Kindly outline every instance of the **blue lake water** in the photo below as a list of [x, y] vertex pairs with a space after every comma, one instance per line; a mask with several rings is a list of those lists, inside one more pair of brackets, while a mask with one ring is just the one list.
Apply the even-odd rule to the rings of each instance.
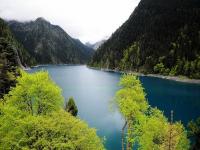
[[[107, 138], [106, 139], [105, 145], [108, 150], [121, 150], [121, 142], [120, 138], [121, 134], [121, 129], [124, 122], [122, 117], [115, 107], [112, 104], [112, 100], [116, 92], [119, 88], [118, 84], [121, 74], [90, 69], [85, 66], [69, 66], [65, 65], [57, 66], [43, 66], [31, 69], [29, 72], [34, 72], [40, 70], [47, 70], [51, 76], [54, 81], [62, 88], [63, 92], [63, 96], [67, 99], [71, 96], [73, 96], [75, 100], [78, 107], [78, 114], [80, 118], [84, 120], [88, 123], [90, 127], [96, 128], [99, 136]], [[147, 98], [151, 106], [155, 106], [164, 111], [164, 112], [167, 117], [170, 116], [170, 110], [174, 110], [174, 120], [181, 120], [185, 126], [190, 119], [195, 119], [200, 116], [200, 85], [194, 84], [189, 84], [183, 83], [167, 80], [151, 77], [139, 77], [144, 87], [147, 94]]]

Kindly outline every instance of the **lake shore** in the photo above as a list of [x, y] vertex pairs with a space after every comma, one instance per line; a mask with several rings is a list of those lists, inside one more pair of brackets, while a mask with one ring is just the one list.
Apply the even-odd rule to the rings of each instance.
[[26, 71], [29, 70], [33, 68], [44, 67], [52, 65], [53, 66], [76, 66], [85, 65], [83, 64], [37, 64], [39, 65], [30, 66], [26, 66], [28, 67], [21, 66], [21, 70], [22, 69]]
[[200, 79], [191, 79], [186, 77], [180, 76], [167, 76], [156, 74], [145, 74], [137, 72], [129, 71], [122, 71], [109, 69], [101, 68], [91, 67], [87, 66], [87, 67], [92, 69], [104, 71], [109, 72], [125, 73], [131, 73], [137, 76], [143, 76], [154, 77], [168, 80], [172, 80], [178, 82], [189, 83], [196, 84], [200, 84]]
[[[186, 77], [180, 76], [167, 76], [156, 74], [145, 74], [137, 72], [129, 71], [120, 71], [116, 69], [114, 71], [113, 69], [99, 68], [87, 66], [88, 68], [98, 70], [109, 72], [124, 73], [131, 73], [137, 76], [143, 76], [154, 77], [163, 79], [176, 81], [178, 82], [189, 83], [196, 84], [200, 84], [200, 79], [191, 79]], [[24, 67], [21, 69], [26, 70], [30, 70], [31, 68], [35, 68], [39, 67], [53, 65], [51, 64], [42, 64], [38, 65], [29, 67]], [[74, 65], [72, 66], [80, 65], [82, 64], [56, 64], [54, 65], [60, 66], [64, 65], [69, 66]]]

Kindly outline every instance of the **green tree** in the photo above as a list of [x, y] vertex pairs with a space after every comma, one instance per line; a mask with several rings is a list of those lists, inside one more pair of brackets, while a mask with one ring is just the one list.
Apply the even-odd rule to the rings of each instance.
[[21, 77], [18, 78], [16, 86], [8, 93], [0, 104], [0, 149], [10, 150], [11, 149], [22, 149], [26, 150], [30, 149], [32, 150], [39, 149], [53, 149], [58, 150], [62, 149], [71, 150], [104, 150], [103, 142], [96, 134], [95, 129], [89, 128], [87, 124], [79, 119], [74, 117], [69, 113], [63, 110], [62, 104], [63, 100], [60, 89], [50, 78], [47, 72], [42, 71], [32, 74], [22, 72]]
[[124, 129], [127, 124], [127, 140], [126, 144], [127, 146], [127, 150], [130, 150], [132, 147], [135, 141], [134, 140], [132, 137], [132, 130], [133, 132], [132, 125], [135, 120], [136, 120], [137, 116], [143, 114], [141, 113], [145, 112], [148, 106], [146, 101], [145, 98], [145, 94], [142, 86], [140, 82], [137, 78], [136, 76], [130, 75], [124, 75], [121, 79], [119, 84], [122, 88], [116, 93], [116, 101], [120, 111], [121, 112], [125, 119], [125, 124], [122, 130], [122, 149], [124, 149]]
[[181, 123], [177, 122], [172, 122], [174, 121], [168, 122], [168, 121], [161, 111], [156, 108], [152, 108], [148, 103], [145, 97], [145, 93], [141, 83], [138, 78], [132, 75], [125, 75], [121, 78], [120, 83], [121, 88], [116, 94], [116, 102], [119, 109], [125, 119], [125, 124], [122, 129], [122, 150], [124, 150], [124, 132], [127, 125], [127, 132], [126, 139], [127, 137], [126, 146], [126, 150], [131, 150], [135, 144], [137, 145], [139, 150], [149, 150], [153, 149], [158, 150], [187, 150], [189, 147], [189, 141], [187, 137], [185, 129]]
[[163, 63], [159, 63], [155, 65], [154, 68], [154, 72], [157, 73], [162, 73], [160, 74], [164, 73], [165, 69], [165, 67]]
[[74, 97], [70, 97], [66, 104], [65, 109], [66, 111], [70, 113], [74, 116], [77, 116], [78, 110], [78, 109], [73, 98]]
[[187, 138], [186, 130], [180, 122], [168, 122], [166, 117], [165, 117], [161, 111], [156, 108], [149, 108], [147, 113], [144, 114], [146, 115], [141, 115], [137, 117], [137, 121], [133, 124], [134, 133], [133, 131], [134, 138], [136, 142], [138, 145], [138, 149], [141, 150], [148, 150], [152, 149], [159, 150], [188, 150], [189, 148], [189, 141]]
[[38, 149], [53, 149], [57, 150], [61, 149], [72, 150], [78, 150], [76, 149], [83, 150], [103, 150], [104, 148], [101, 140], [96, 134], [95, 129], [89, 128], [87, 124], [79, 119], [76, 118], [71, 115], [63, 110], [55, 111], [48, 115], [33, 116], [24, 112], [20, 111], [14, 107], [9, 107], [4, 105], [0, 107], [0, 149], [10, 150], [11, 149], [29, 149], [33, 150]]
[[16, 87], [11, 90], [5, 97], [4, 100], [7, 101], [7, 105], [15, 106], [17, 108], [21, 110], [29, 113], [33, 115], [46, 114], [54, 110], [58, 110], [63, 104], [64, 98], [62, 97], [61, 90], [52, 80], [49, 76], [47, 72], [43, 71], [32, 74], [29, 74], [25, 72], [21, 71], [21, 77], [18, 78], [17, 81]]
[[151, 149], [160, 150], [162, 149], [162, 145], [164, 140], [167, 128], [167, 123], [166, 119], [163, 115], [162, 112], [157, 109], [153, 109], [151, 108], [148, 112], [148, 114], [144, 115], [143, 114], [137, 117], [137, 123], [133, 124], [134, 130], [134, 137], [136, 141], [138, 144], [138, 149], [141, 150], [149, 150]]
[[191, 150], [199, 150], [200, 148], [200, 117], [195, 121], [193, 121], [189, 122], [188, 126], [189, 130], [189, 137], [192, 137], [193, 138], [195, 143], [192, 145]]
[[134, 42], [128, 49], [124, 50], [123, 57], [120, 63], [120, 68], [124, 70], [134, 70], [138, 71], [140, 62], [140, 51], [139, 42]]

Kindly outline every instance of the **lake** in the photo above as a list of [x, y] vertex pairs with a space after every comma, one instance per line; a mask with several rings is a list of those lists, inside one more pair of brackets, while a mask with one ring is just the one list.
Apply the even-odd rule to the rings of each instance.
[[[34, 72], [40, 70], [47, 70], [51, 76], [54, 81], [61, 87], [63, 91], [63, 95], [66, 100], [71, 96], [73, 96], [78, 107], [78, 115], [81, 119], [86, 121], [90, 127], [96, 128], [98, 135], [106, 138], [105, 147], [109, 150], [121, 150], [121, 129], [124, 122], [122, 117], [115, 107], [112, 103], [112, 101], [116, 91], [119, 89], [118, 83], [121, 75], [120, 73], [108, 72], [97, 70], [90, 69], [82, 65], [78, 66], [58, 65], [50, 65], [48, 66], [42, 66], [33, 68], [28, 72]], [[164, 113], [168, 118], [170, 115], [170, 111], [174, 109], [174, 120], [180, 120], [186, 125], [188, 121], [192, 119], [196, 119], [200, 114], [200, 85], [190, 84], [177, 82], [169, 80], [161, 79], [153, 77], [139, 77], [144, 87], [147, 94], [147, 98], [151, 106], [155, 106], [164, 111]]]

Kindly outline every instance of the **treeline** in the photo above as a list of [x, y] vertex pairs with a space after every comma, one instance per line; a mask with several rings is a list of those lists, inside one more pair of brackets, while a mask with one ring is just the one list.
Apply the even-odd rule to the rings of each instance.
[[0, 64], [0, 98], [9, 91], [10, 87], [15, 85], [15, 81], [16, 77], [18, 74], [17, 68], [23, 65], [24, 66], [30, 65], [34, 64], [34, 61], [26, 51], [14, 38], [9, 28], [5, 22], [1, 19], [0, 20]]
[[96, 67], [123, 70], [138, 71], [144, 73], [157, 73], [165, 75], [182, 75], [191, 78], [200, 78], [200, 59], [199, 61], [200, 53], [200, 26], [199, 22], [200, 18], [200, 2], [197, 0], [182, 0], [184, 1], [176, 0], [171, 0], [167, 1], [161, 0], [142, 0], [126, 22], [96, 51], [89, 65]]

